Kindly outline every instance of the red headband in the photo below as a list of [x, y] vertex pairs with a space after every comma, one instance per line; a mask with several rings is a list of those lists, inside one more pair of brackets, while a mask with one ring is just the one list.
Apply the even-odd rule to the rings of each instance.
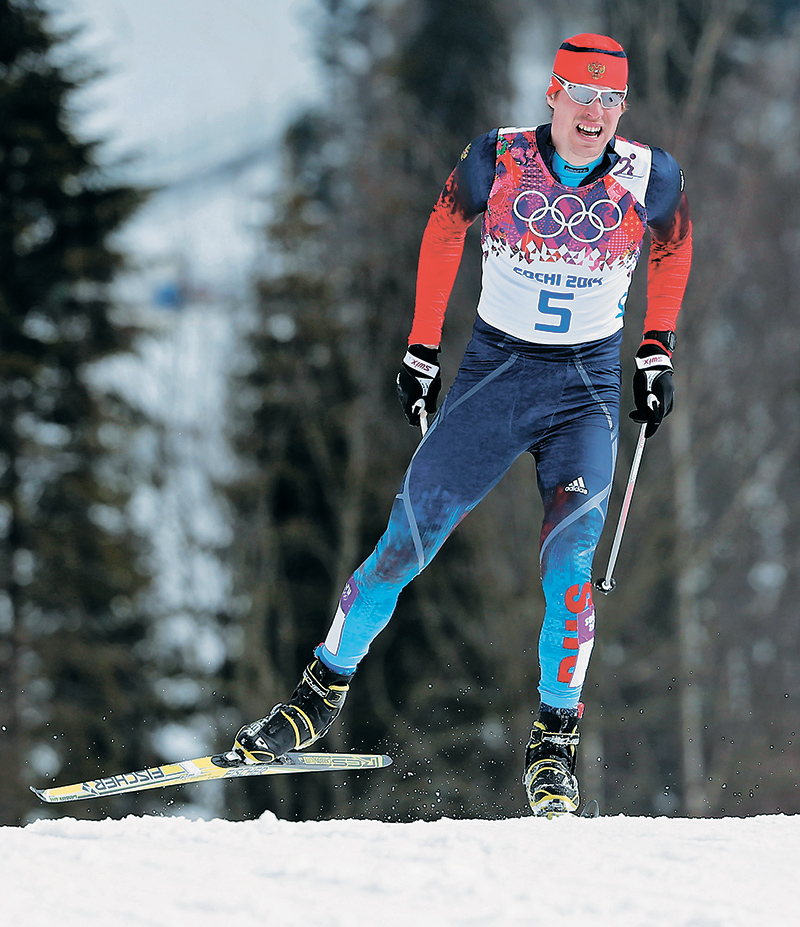
[[[627, 87], [628, 73], [628, 64], [626, 55], [621, 45], [609, 37], [596, 34], [580, 34], [568, 39], [562, 43], [555, 57], [553, 72], [567, 82], [600, 86], [616, 90], [623, 90]], [[551, 79], [547, 94], [555, 92], [561, 87], [555, 80]]]

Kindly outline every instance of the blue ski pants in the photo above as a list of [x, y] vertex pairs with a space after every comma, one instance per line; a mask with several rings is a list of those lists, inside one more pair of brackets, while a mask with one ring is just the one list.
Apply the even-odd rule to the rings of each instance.
[[455, 381], [412, 458], [394, 502], [386, 531], [373, 551], [347, 582], [327, 638], [316, 651], [325, 664], [340, 672], [353, 673], [374, 640], [391, 619], [400, 591], [429, 564], [451, 532], [497, 483], [522, 453], [533, 454], [544, 512], [540, 544], [540, 570], [546, 608], [539, 636], [540, 701], [552, 707], [575, 708], [578, 704], [594, 640], [595, 615], [592, 594], [592, 560], [605, 520], [616, 458], [619, 418], [621, 332], [597, 342], [574, 346], [543, 346], [520, 341], [478, 319]]

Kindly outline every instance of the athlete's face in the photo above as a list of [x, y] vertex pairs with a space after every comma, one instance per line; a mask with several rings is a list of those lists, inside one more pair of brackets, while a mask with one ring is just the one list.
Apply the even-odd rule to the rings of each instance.
[[624, 102], [610, 108], [604, 108], [599, 97], [589, 104], [576, 103], [563, 89], [547, 95], [547, 100], [553, 111], [551, 131], [553, 143], [559, 155], [570, 164], [577, 165], [589, 163], [599, 157], [603, 152], [607, 143], [614, 137], [618, 123], [624, 109]]

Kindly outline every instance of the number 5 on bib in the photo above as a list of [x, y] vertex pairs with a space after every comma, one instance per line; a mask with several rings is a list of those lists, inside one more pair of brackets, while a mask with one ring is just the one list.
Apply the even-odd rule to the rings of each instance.
[[538, 311], [543, 315], [556, 317], [559, 321], [552, 323], [539, 322], [533, 327], [537, 331], [541, 331], [561, 334], [568, 332], [571, 322], [571, 310], [564, 306], [554, 305], [553, 300], [568, 301], [574, 299], [574, 294], [545, 290], [541, 290], [538, 303]]

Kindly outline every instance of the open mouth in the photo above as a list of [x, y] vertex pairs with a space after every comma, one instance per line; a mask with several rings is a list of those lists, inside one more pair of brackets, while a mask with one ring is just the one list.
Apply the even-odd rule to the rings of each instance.
[[592, 126], [584, 124], [578, 124], [576, 128], [579, 134], [584, 137], [590, 139], [598, 139], [602, 132], [602, 128], [598, 126]]

